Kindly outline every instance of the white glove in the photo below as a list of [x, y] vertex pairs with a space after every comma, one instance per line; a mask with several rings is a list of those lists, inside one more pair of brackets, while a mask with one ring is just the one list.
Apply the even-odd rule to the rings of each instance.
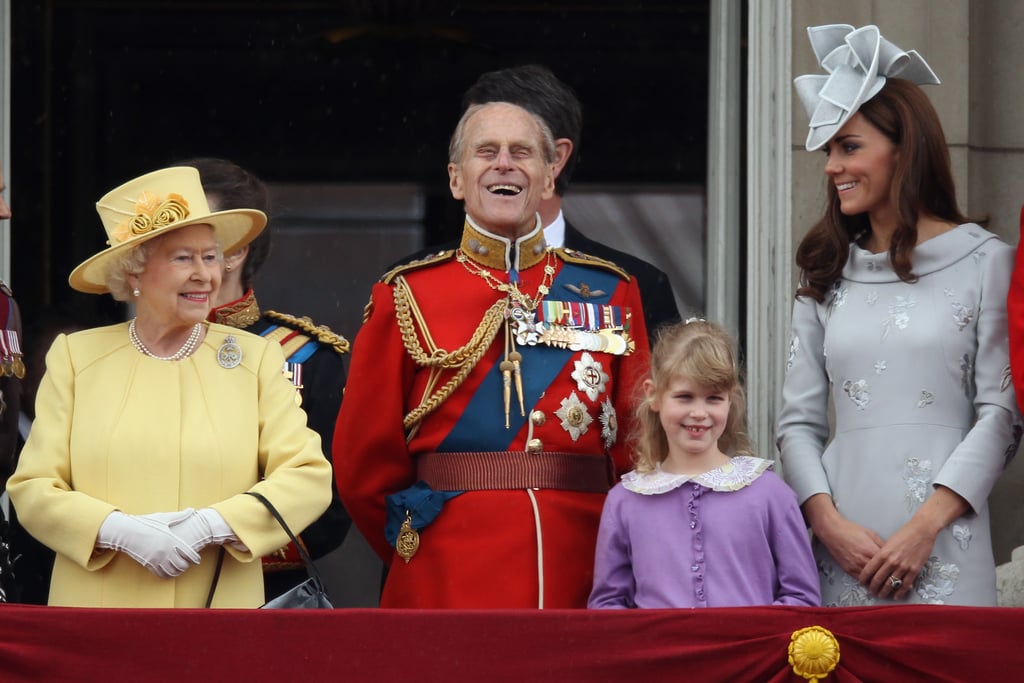
[[115, 510], [104, 521], [99, 530], [97, 541], [97, 548], [107, 548], [123, 552], [157, 576], [163, 578], [173, 578], [184, 572], [192, 564], [198, 564], [201, 558], [185, 541], [170, 530], [168, 523], [158, 521], [141, 516], [131, 515]]
[[162, 513], [154, 513], [143, 516], [157, 522], [167, 524], [171, 531], [186, 542], [195, 552], [199, 552], [208, 545], [212, 544], [219, 545], [230, 542], [234, 545], [239, 545], [240, 541], [219, 512], [212, 508], [203, 508], [197, 511], [191, 507], [178, 512]]

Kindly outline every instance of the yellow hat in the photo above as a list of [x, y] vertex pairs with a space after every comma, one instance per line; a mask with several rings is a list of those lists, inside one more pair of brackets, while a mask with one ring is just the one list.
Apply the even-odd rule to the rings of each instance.
[[211, 225], [224, 253], [235, 251], [255, 238], [266, 226], [267, 216], [257, 209], [239, 209], [211, 212], [197, 170], [191, 167], [174, 167], [155, 171], [136, 178], [110, 191], [97, 202], [96, 207], [108, 237], [109, 248], [91, 257], [75, 268], [68, 277], [71, 287], [84, 293], [105, 293], [107, 270], [116, 259], [137, 245], [176, 229], [198, 224]]

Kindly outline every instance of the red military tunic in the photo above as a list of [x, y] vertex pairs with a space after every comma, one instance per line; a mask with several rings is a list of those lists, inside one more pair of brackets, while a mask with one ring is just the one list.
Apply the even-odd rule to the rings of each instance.
[[[584, 607], [591, 587], [596, 536], [605, 493], [544, 488], [469, 490], [447, 501], [437, 518], [420, 530], [420, 548], [406, 563], [385, 540], [385, 496], [407, 489], [418, 480], [417, 458], [426, 453], [498, 452], [503, 451], [586, 454], [607, 465], [610, 455], [617, 473], [631, 468], [624, 443], [638, 382], [648, 363], [649, 347], [637, 282], [613, 265], [566, 250], [545, 250], [540, 226], [514, 245], [467, 222], [460, 251], [470, 259], [463, 261], [455, 251], [395, 270], [374, 286], [366, 320], [353, 345], [346, 395], [335, 432], [333, 450], [338, 488], [355, 524], [390, 567], [380, 606], [384, 607], [463, 608]], [[587, 304], [595, 304], [606, 320], [620, 320], [632, 342], [630, 355], [567, 349], [543, 344], [511, 346], [521, 352], [525, 417], [521, 415], [515, 386], [511, 390], [509, 426], [506, 430], [500, 365], [508, 352], [504, 323], [462, 382], [409, 432], [402, 420], [457, 373], [446, 369], [431, 383], [429, 369], [417, 364], [406, 345], [453, 352], [470, 343], [488, 309], [507, 297], [496, 285], [507, 281], [519, 253], [518, 288], [532, 302], [541, 284], [551, 286], [546, 302], [575, 302], [574, 315]], [[407, 292], [396, 308], [396, 288]], [[410, 319], [416, 332], [410, 340]]]
[[[1008, 293], [1007, 302], [1009, 345], [1009, 356], [1012, 379], [1019, 407], [1024, 413], [1024, 247], [1020, 242], [1017, 248], [1015, 265]], [[1020, 217], [1020, 236], [1024, 238], [1024, 206], [1022, 206]]]

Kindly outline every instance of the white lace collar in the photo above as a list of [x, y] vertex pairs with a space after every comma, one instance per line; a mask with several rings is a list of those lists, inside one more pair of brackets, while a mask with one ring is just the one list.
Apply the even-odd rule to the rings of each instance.
[[622, 484], [627, 490], [644, 495], [656, 495], [676, 489], [691, 480], [715, 491], [737, 491], [749, 485], [773, 465], [772, 461], [763, 458], [750, 456], [736, 456], [731, 458], [729, 463], [696, 476], [668, 473], [662, 470], [660, 463], [655, 471], [641, 474], [634, 470], [621, 477]]

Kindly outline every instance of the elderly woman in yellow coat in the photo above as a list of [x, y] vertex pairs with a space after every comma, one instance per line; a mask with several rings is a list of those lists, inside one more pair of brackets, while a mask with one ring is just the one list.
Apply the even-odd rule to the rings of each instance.
[[265, 227], [266, 216], [258, 210], [210, 211], [196, 169], [183, 167], [155, 171], [116, 188], [96, 203], [111, 246], [74, 269], [69, 280], [74, 289], [134, 301], [137, 315], [131, 322], [58, 336], [46, 357], [47, 370], [37, 394], [36, 421], [7, 489], [25, 528], [57, 553], [49, 595], [49, 604], [100, 607], [203, 607], [209, 593], [220, 545], [227, 549], [212, 607], [257, 607], [264, 601], [260, 557], [286, 544], [287, 537], [259, 500], [244, 493], [255, 490], [271, 500], [296, 533], [318, 517], [331, 499], [331, 468], [322, 454], [318, 435], [306, 427], [306, 415], [294, 402], [294, 388], [282, 375], [284, 360], [280, 345], [233, 328], [205, 322], [220, 281], [223, 254], [247, 243]]

